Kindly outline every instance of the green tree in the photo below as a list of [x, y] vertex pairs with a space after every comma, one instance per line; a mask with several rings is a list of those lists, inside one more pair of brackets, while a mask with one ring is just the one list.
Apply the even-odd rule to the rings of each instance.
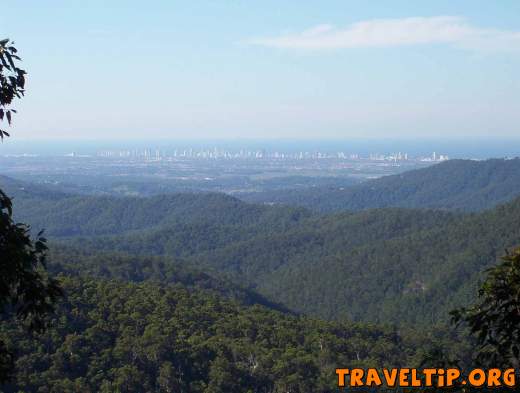
[[[0, 121], [4, 121], [4, 117], [10, 126], [12, 119], [12, 114], [17, 112], [11, 106], [14, 99], [20, 98], [24, 95], [25, 83], [25, 78], [26, 72], [16, 66], [16, 62], [21, 60], [17, 54], [17, 50], [9, 39], [0, 40]], [[9, 133], [0, 128], [0, 139], [3, 140], [4, 136], [9, 136]]]
[[[0, 318], [14, 316], [26, 322], [30, 331], [40, 331], [44, 326], [44, 317], [52, 309], [57, 297], [61, 295], [61, 291], [57, 283], [46, 274], [45, 267], [45, 253], [47, 249], [44, 238], [39, 234], [35, 242], [31, 239], [28, 225], [13, 222], [12, 202], [6, 194], [0, 190]], [[22, 97], [24, 93], [25, 79], [25, 71], [17, 67], [16, 62], [20, 61], [16, 49], [9, 40], [1, 40], [0, 45], [0, 122], [7, 120], [9, 126], [15, 111], [10, 106], [14, 99]], [[0, 342], [0, 382], [7, 380], [12, 367], [12, 357], [4, 342]], [[4, 130], [0, 129], [0, 139], [10, 135]]]
[[500, 367], [505, 368], [509, 367], [518, 368], [520, 364], [520, 247], [502, 257], [502, 263], [488, 270], [487, 277], [479, 292], [478, 302], [469, 308], [464, 308], [453, 311], [452, 315], [454, 323], [462, 323], [468, 326], [472, 334], [476, 337], [478, 345], [476, 352], [476, 360], [479, 365], [490, 367]]

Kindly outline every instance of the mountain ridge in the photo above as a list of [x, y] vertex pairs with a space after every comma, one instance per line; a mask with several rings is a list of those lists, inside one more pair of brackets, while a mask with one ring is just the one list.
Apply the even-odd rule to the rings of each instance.
[[480, 161], [470, 160], [450, 160], [428, 167], [366, 181], [360, 184], [349, 187], [320, 189], [313, 188], [308, 190], [251, 193], [240, 195], [241, 200], [256, 203], [272, 203], [299, 206], [322, 212], [329, 212], [345, 210], [357, 211], [369, 208], [388, 207], [429, 208], [469, 211], [479, 211], [511, 200], [520, 193], [520, 158], [512, 159], [492, 159]]
[[50, 240], [93, 252], [111, 251], [130, 254], [144, 258], [151, 255], [181, 258], [202, 269], [210, 269], [230, 276], [268, 299], [297, 312], [330, 319], [419, 324], [427, 324], [434, 320], [446, 320], [448, 311], [473, 299], [477, 283], [483, 270], [492, 265], [505, 249], [520, 244], [520, 199], [480, 212], [454, 212], [429, 208], [411, 209], [396, 207], [321, 215], [302, 208], [279, 206], [252, 205], [226, 195], [214, 194], [177, 194], [150, 198], [68, 197], [59, 201], [59, 208], [47, 209], [48, 201], [38, 202], [38, 198], [18, 199], [21, 216], [29, 223], [47, 226]]

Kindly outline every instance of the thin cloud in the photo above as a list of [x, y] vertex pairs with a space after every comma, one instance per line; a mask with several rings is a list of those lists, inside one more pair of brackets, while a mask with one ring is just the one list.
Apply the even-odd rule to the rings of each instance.
[[447, 44], [461, 49], [493, 51], [520, 51], [520, 31], [511, 31], [473, 27], [464, 18], [451, 16], [438, 16], [436, 17], [416, 17], [396, 19], [377, 19], [357, 22], [345, 28], [336, 28], [330, 25], [319, 25], [301, 32], [270, 37], [257, 38], [249, 40], [249, 44], [276, 48], [310, 50], [362, 48], [373, 47], [391, 47], [413, 45], [436, 44]]

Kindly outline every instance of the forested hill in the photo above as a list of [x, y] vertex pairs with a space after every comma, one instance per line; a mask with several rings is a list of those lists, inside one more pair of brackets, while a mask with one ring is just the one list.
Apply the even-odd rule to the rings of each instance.
[[55, 201], [72, 196], [68, 194], [49, 186], [33, 183], [11, 178], [11, 177], [0, 175], [0, 189], [9, 195], [13, 199], [28, 199], [42, 201]]
[[282, 190], [275, 192], [263, 192], [240, 195], [243, 200], [259, 203], [278, 203], [290, 205], [297, 205], [324, 212], [347, 210], [358, 210], [381, 207], [434, 208], [474, 211], [485, 209], [511, 200], [520, 194], [520, 158], [507, 160], [503, 159], [492, 159], [484, 161], [462, 160], [451, 160], [429, 167], [371, 180], [358, 185], [344, 188], [309, 188], [305, 190]]
[[44, 228], [47, 236], [110, 235], [136, 230], [179, 226], [183, 228], [189, 226], [204, 229], [213, 226], [240, 226], [242, 233], [248, 228], [266, 226], [282, 229], [312, 214], [303, 208], [271, 207], [246, 203], [228, 195], [215, 193], [191, 193], [160, 195], [146, 198], [134, 197], [92, 196], [79, 196], [54, 191], [48, 187], [2, 177], [0, 185], [13, 199], [16, 220], [29, 223], [37, 231]]
[[132, 255], [113, 252], [95, 252], [91, 249], [66, 247], [53, 245], [48, 255], [48, 270], [55, 275], [78, 276], [89, 277], [107, 280], [111, 279], [139, 283], [146, 281], [183, 288], [190, 291], [203, 291], [208, 294], [223, 297], [237, 302], [242, 305], [261, 305], [273, 309], [285, 312], [291, 312], [287, 308], [268, 300], [256, 292], [225, 277], [225, 275], [208, 269], [203, 269], [185, 260], [168, 256], [150, 256]]
[[[210, 274], [200, 244], [220, 247], [270, 234], [276, 236], [316, 218], [303, 209], [249, 205], [230, 197], [212, 194], [183, 195], [146, 199], [128, 198], [122, 199], [81, 197], [33, 193], [23, 187], [18, 189], [17, 208], [22, 207], [29, 222], [48, 222], [58, 233], [52, 238], [71, 243], [71, 239], [59, 236], [59, 226], [69, 222], [80, 226], [84, 238], [79, 241], [80, 249], [51, 245], [47, 268], [58, 277], [65, 295], [58, 301], [56, 312], [49, 315], [49, 326], [45, 332], [28, 335], [16, 318], [0, 317], [0, 339], [15, 356], [15, 368], [11, 380], [0, 386], [1, 392], [151, 392], [174, 391], [195, 392], [337, 392], [335, 367], [403, 367], [418, 366], [424, 354], [440, 345], [437, 338], [400, 329], [348, 322], [322, 321], [288, 312], [252, 291]], [[165, 230], [169, 237], [150, 239], [154, 245], [178, 235], [188, 259], [119, 254], [112, 251], [130, 244], [131, 237]], [[434, 223], [434, 215], [425, 216], [415, 224], [420, 226]], [[154, 205], [163, 208], [162, 215], [151, 211], [149, 221], [144, 213]], [[119, 235], [110, 237], [105, 231], [113, 225]], [[206, 228], [207, 239], [202, 233], [188, 232], [194, 228]], [[108, 253], [99, 252], [111, 241], [115, 241]], [[141, 213], [135, 221], [130, 221], [133, 210]], [[71, 238], [78, 232], [65, 232]], [[350, 224], [354, 231], [357, 224], [355, 220]], [[126, 202], [130, 211], [122, 210]], [[131, 222], [135, 227], [124, 228]], [[57, 203], [62, 209], [51, 207]]]
[[473, 299], [481, 272], [493, 264], [506, 248], [520, 244], [520, 198], [510, 203], [478, 214], [451, 213], [439, 211], [390, 208], [307, 218], [282, 231], [266, 228], [240, 236], [240, 227], [209, 227], [202, 231], [178, 227], [148, 230], [111, 237], [80, 238], [70, 241], [77, 247], [100, 250], [113, 250], [139, 255], [168, 255], [185, 258], [195, 264], [231, 274], [238, 280], [251, 284], [254, 289], [269, 299], [274, 299], [290, 309], [329, 319], [350, 319], [366, 321], [420, 324], [430, 324], [434, 321], [447, 321], [449, 310], [469, 302]]
[[[87, 253], [119, 252], [141, 257], [152, 255], [181, 259], [200, 269], [207, 269], [231, 275], [239, 282], [249, 284], [255, 292], [292, 310], [330, 319], [424, 324], [447, 319], [449, 309], [472, 301], [480, 273], [492, 264], [505, 248], [520, 245], [520, 199], [488, 211], [477, 213], [461, 213], [421, 209], [386, 208], [326, 215], [313, 214], [303, 208], [251, 205], [228, 196], [216, 194], [180, 194], [147, 198], [128, 198], [76, 196], [59, 197], [56, 201], [35, 197], [16, 197], [15, 206], [21, 219], [37, 229], [44, 228], [52, 241], [64, 242]], [[161, 274], [152, 275], [161, 281]]]
[[13, 380], [0, 387], [4, 393], [29, 392], [186, 392], [196, 393], [219, 392], [233, 393], [244, 392], [338, 392], [335, 367], [411, 367], [419, 365], [420, 354], [426, 352], [430, 344], [424, 334], [407, 337], [393, 329], [347, 323], [334, 323], [287, 315], [258, 306], [248, 307], [200, 292], [148, 283], [135, 284], [122, 282], [61, 277], [61, 281], [66, 294], [52, 318], [47, 332], [30, 337], [13, 321], [0, 320], [0, 335], [8, 347], [17, 349], [16, 371]]

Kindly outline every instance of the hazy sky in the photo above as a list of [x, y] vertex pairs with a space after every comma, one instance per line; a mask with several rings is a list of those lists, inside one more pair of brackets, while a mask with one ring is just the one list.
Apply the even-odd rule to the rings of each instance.
[[394, 138], [427, 137], [520, 137], [520, 1], [458, 0], [402, 1], [239, 1], [113, 1], [6, 1], [0, 0], [0, 36], [15, 40], [29, 75], [26, 98], [19, 103], [12, 134], [16, 139], [77, 138], [155, 138], [328, 138], [371, 137]]

